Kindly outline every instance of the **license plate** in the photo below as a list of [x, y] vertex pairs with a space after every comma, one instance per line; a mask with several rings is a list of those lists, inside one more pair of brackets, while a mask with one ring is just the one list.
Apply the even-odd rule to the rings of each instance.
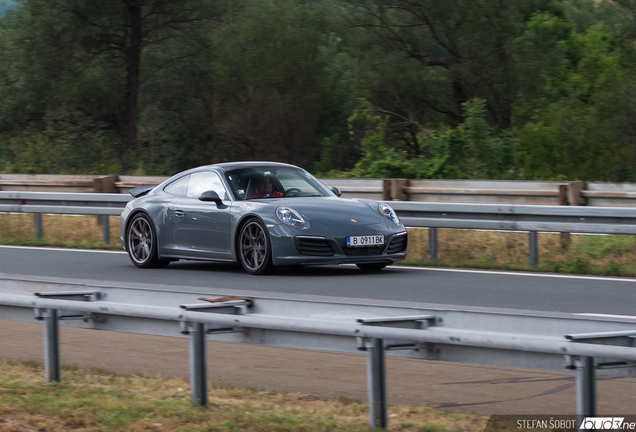
[[347, 247], [354, 247], [377, 246], [384, 245], [384, 235], [372, 235], [370, 236], [350, 236], [346, 237]]

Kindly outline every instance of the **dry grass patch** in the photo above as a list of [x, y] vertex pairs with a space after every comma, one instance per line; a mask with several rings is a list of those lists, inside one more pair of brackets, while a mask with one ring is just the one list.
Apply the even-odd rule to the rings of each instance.
[[110, 237], [110, 245], [103, 244], [102, 228], [97, 221], [97, 216], [57, 215], [43, 215], [42, 219], [43, 237], [40, 241], [35, 239], [35, 214], [16, 214], [0, 213], [0, 242], [7, 244], [17, 244], [97, 248], [112, 248], [121, 249], [119, 219], [118, 217], [109, 217]]
[[636, 243], [635, 236], [627, 235], [570, 235], [570, 244], [564, 244], [559, 233], [539, 233], [539, 253], [541, 265], [535, 269], [529, 267], [529, 233], [520, 232], [464, 230], [456, 229], [438, 229], [438, 263], [430, 263], [430, 255], [428, 229], [409, 228], [408, 263], [415, 264], [471, 267], [522, 270], [537, 270], [541, 271], [636, 276]]
[[[322, 400], [301, 395], [212, 386], [210, 392], [210, 407], [206, 409], [192, 406], [188, 385], [184, 380], [144, 376], [123, 377], [88, 369], [64, 368], [62, 383], [48, 384], [44, 382], [42, 366], [0, 359], [0, 432], [51, 431], [257, 431], [265, 432], [294, 431], [314, 432], [323, 431], [368, 431], [368, 406], [348, 399], [334, 400]], [[450, 413], [426, 407], [392, 407], [389, 412], [390, 420], [389, 431], [422, 432], [482, 432], [488, 419], [482, 416]]]

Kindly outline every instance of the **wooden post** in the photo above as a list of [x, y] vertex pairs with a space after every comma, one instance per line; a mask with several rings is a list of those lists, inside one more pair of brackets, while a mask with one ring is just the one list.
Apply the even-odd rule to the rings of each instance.
[[383, 185], [382, 200], [385, 201], [390, 201], [392, 200], [391, 191], [392, 193], [392, 188], [391, 183], [392, 185], [392, 180], [388, 179], [384, 179], [383, 181]]
[[96, 177], [93, 181], [93, 188], [95, 193], [117, 193], [115, 186], [117, 179], [118, 175], [111, 175], [107, 176]]
[[586, 186], [586, 182], [571, 182], [567, 185], [568, 193], [568, 197], [567, 197], [569, 205], [586, 205], [585, 198], [582, 196], [581, 191], [585, 190]]
[[397, 201], [409, 201], [409, 194], [403, 189], [409, 185], [409, 180], [405, 179], [393, 179], [391, 185], [391, 196], [392, 200]]
[[[576, 206], [581, 205], [586, 205], [585, 199], [580, 192], [585, 189], [587, 183], [583, 182], [571, 182], [566, 185], [561, 185], [559, 191], [559, 204], [561, 204], [561, 187], [564, 186], [566, 187], [566, 197], [563, 199], [568, 203], [565, 205], [572, 205]], [[568, 249], [571, 242], [570, 233], [561, 233], [561, 249]]]
[[[118, 193], [115, 187], [115, 183], [119, 177], [116, 175], [110, 175], [108, 176], [104, 176], [98, 177], [93, 180], [93, 191], [96, 193]], [[108, 217], [98, 216], [97, 217], [97, 225], [102, 226], [104, 220], [108, 221]]]
[[[559, 191], [558, 198], [558, 205], [569, 205], [568, 194], [569, 189], [567, 185], [563, 184], [558, 186]], [[569, 248], [571, 241], [571, 237], [569, 232], [560, 232], [560, 245], [562, 250], [566, 250]]]

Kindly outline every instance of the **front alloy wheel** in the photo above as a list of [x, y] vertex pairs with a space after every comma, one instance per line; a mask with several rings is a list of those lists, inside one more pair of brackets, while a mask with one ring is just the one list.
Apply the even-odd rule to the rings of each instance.
[[256, 275], [271, 273], [275, 269], [272, 263], [271, 248], [267, 231], [263, 223], [258, 219], [250, 219], [242, 228], [240, 232], [238, 244], [239, 251], [239, 259], [242, 266], [248, 273]]
[[157, 243], [154, 229], [148, 216], [142, 213], [138, 213], [129, 224], [127, 232], [127, 251], [132, 262], [138, 267], [145, 268], [160, 267], [164, 267], [169, 264], [170, 260], [158, 258], [157, 249]]

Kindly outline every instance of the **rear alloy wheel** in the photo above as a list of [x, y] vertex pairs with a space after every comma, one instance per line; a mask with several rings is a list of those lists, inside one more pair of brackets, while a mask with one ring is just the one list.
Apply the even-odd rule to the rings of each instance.
[[360, 264], [356, 264], [361, 270], [369, 272], [375, 271], [379, 271], [383, 269], [388, 266], [388, 263], [362, 263]]
[[272, 256], [271, 247], [267, 231], [263, 223], [258, 219], [254, 218], [247, 221], [243, 226], [240, 232], [238, 243], [238, 253], [240, 262], [246, 272], [256, 275], [267, 274], [272, 273], [274, 269], [272, 262]]
[[127, 249], [130, 259], [137, 267], [144, 268], [150, 268], [165, 267], [170, 263], [170, 259], [159, 259], [157, 252], [157, 244], [155, 232], [149, 217], [143, 213], [139, 213], [134, 216], [128, 227], [127, 234]]

